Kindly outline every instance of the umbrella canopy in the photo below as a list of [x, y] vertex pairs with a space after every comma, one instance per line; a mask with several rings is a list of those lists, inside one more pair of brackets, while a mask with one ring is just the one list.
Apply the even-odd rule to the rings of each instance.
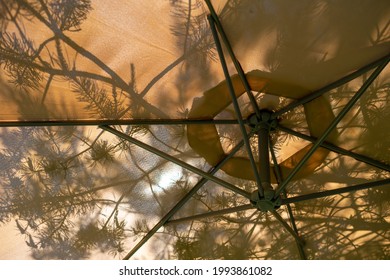
[[[390, 255], [390, 207], [389, 202], [390, 140], [390, 69], [387, 65], [390, 58], [389, 24], [390, 8], [388, 1], [277, 1], [269, 0], [247, 1], [138, 1], [62, 0], [0, 0], [0, 149], [0, 223], [14, 226], [34, 259], [132, 258], [139, 259], [388, 259]], [[3, 247], [0, 258], [25, 258], [21, 254], [6, 255], [7, 247]]]

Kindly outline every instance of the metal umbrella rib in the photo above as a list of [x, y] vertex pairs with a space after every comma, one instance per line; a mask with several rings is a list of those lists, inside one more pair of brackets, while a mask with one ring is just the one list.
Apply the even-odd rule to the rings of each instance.
[[[337, 153], [343, 155], [349, 156], [357, 160], [386, 171], [390, 171], [390, 167], [389, 165], [382, 162], [374, 159], [367, 156], [356, 153], [342, 148], [332, 144], [325, 141], [320, 144], [320, 146]], [[283, 126], [278, 126], [278, 129], [289, 134], [299, 137], [310, 142], [315, 143], [318, 139], [314, 137], [306, 135], [288, 128]]]
[[390, 56], [387, 56], [382, 62], [364, 83], [361, 87], [357, 92], [345, 106], [328, 127], [324, 132], [321, 137], [319, 137], [312, 147], [295, 167], [283, 182], [280, 187], [276, 191], [276, 196], [280, 195], [295, 175], [302, 167], [308, 160], [320, 145], [324, 142], [327, 137], [338, 124], [341, 120], [350, 110], [359, 99], [364, 93], [371, 84], [387, 65], [390, 59]]
[[[50, 126], [87, 126], [120, 125], [190, 125], [195, 124], [200, 125], [204, 124], [225, 125], [238, 124], [238, 120], [230, 119], [232, 120], [226, 119], [161, 119], [111, 119], [104, 120], [98, 119], [92, 119], [90, 120], [49, 120], [25, 121], [21, 120], [15, 121], [0, 121], [0, 127], [25, 127], [34, 126], [38, 127], [43, 126], [47, 127]], [[245, 123], [248, 121], [244, 120], [242, 121]]]
[[254, 157], [252, 152], [251, 147], [249, 140], [248, 134], [244, 125], [243, 118], [239, 106], [230, 77], [230, 75], [228, 71], [221, 44], [219, 40], [214, 21], [212, 17], [208, 16], [210, 26], [215, 43], [220, 60], [221, 64], [232, 100], [232, 101], [237, 118], [239, 122], [240, 129], [243, 137], [244, 143], [250, 162], [253, 171], [258, 185], [258, 189], [260, 196], [264, 196], [264, 190], [262, 186], [262, 181], [260, 177]]
[[[202, 186], [208, 182], [207, 178], [202, 178], [180, 201], [176, 203], [176, 204], [143, 238], [132, 249], [123, 259], [129, 259], [163, 226], [177, 213]], [[210, 169], [208, 173], [211, 175], [213, 175], [232, 157], [240, 150], [243, 145], [243, 141], [240, 141], [232, 150], [229, 154], [214, 167]]]
[[292, 103], [277, 111], [272, 114], [272, 118], [278, 118], [283, 114], [288, 112], [299, 106], [311, 101], [334, 89], [347, 83], [358, 77], [372, 69], [381, 65], [388, 62], [390, 55], [386, 55], [386, 56], [367, 65], [348, 75], [308, 95], [299, 100]]
[[280, 223], [294, 238], [299, 245], [300, 243], [300, 246], [303, 246], [304, 244], [303, 240], [300, 237], [284, 220], [275, 210], [270, 212], [272, 213], [272, 214]]
[[243, 205], [226, 209], [219, 210], [207, 212], [205, 213], [191, 216], [180, 218], [173, 220], [168, 221], [165, 225], [171, 225], [184, 222], [203, 219], [218, 216], [244, 211], [252, 209], [256, 209], [255, 208], [252, 204], [247, 204]]
[[260, 118], [260, 109], [252, 92], [249, 84], [241, 65], [235, 55], [231, 45], [215, 10], [210, 0], [205, 0], [206, 3], [209, 9], [211, 17], [213, 21], [218, 30], [220, 35], [223, 42], [226, 47], [228, 53], [231, 58], [233, 63], [240, 78], [243, 84], [247, 94], [249, 98], [253, 109], [258, 118]]
[[309, 194], [292, 197], [287, 198], [283, 198], [281, 204], [283, 205], [292, 203], [296, 203], [309, 200], [327, 197], [344, 193], [373, 188], [376, 187], [384, 186], [390, 184], [390, 179], [385, 179], [377, 181], [371, 182], [355, 185], [332, 190], [329, 190], [321, 192]]
[[[279, 164], [278, 164], [274, 148], [272, 145], [272, 141], [269, 137], [269, 147], [271, 155], [272, 160], [274, 164], [274, 168], [276, 177], [277, 178], [278, 186], [283, 180], [283, 179]], [[294, 215], [290, 204], [286, 202], [286, 206], [291, 224], [292, 228], [296, 235], [300, 238]], [[299, 241], [295, 239], [301, 259], [306, 260], [307, 258], [306, 254], [303, 247], [304, 246], [303, 242]], [[286, 189], [283, 193], [284, 197], [287, 197], [287, 194]]]
[[216, 183], [228, 189], [249, 199], [250, 198], [250, 194], [243, 190], [225, 181], [213, 176], [206, 172], [193, 166], [170, 155], [158, 149], [151, 146], [132, 137], [113, 128], [109, 126], [100, 126], [100, 128], [109, 132], [136, 145], [150, 152], [160, 156], [165, 159], [170, 161], [207, 179]]

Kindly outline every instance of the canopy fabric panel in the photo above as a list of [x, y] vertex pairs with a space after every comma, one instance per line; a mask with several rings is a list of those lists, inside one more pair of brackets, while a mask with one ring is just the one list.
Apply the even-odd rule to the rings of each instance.
[[[219, 66], [203, 53], [210, 50], [211, 45], [210, 35], [192, 22], [187, 24], [190, 34], [181, 34], [182, 25], [186, 25], [186, 5], [182, 3], [174, 5], [167, 1], [139, 3], [126, 1], [121, 1], [114, 4], [102, 1], [98, 2], [80, 1], [80, 12], [83, 16], [69, 26], [62, 28], [60, 38], [53, 38], [55, 32], [45, 18], [39, 19], [39, 15], [28, 17], [20, 17], [20, 24], [26, 28], [26, 40], [31, 41], [32, 47], [18, 35], [17, 26], [7, 22], [7, 32], [3, 36], [5, 53], [17, 44], [21, 45], [16, 54], [4, 54], [6, 62], [8, 56], [15, 59], [23, 55], [28, 57], [18, 69], [6, 68], [3, 79], [14, 81], [20, 88], [11, 87], [2, 97], [2, 101], [7, 105], [8, 111], [2, 113], [2, 120], [75, 119], [104, 118], [166, 118], [181, 117], [179, 108], [186, 108], [195, 95], [200, 94], [217, 80], [223, 78], [207, 74], [208, 68], [213, 74]], [[23, 81], [15, 81], [15, 75], [27, 68], [31, 77], [24, 77]], [[191, 19], [204, 10], [192, 6]], [[22, 83], [33, 83], [34, 87], [28, 89], [28, 94]], [[29, 9], [25, 8], [20, 14], [34, 14]], [[61, 5], [66, 4], [58, 4], [60, 16], [64, 17]], [[39, 58], [31, 58], [39, 50]], [[206, 35], [210, 41], [209, 46], [203, 46], [207, 41]], [[117, 108], [115, 112], [103, 106]], [[94, 104], [96, 97], [100, 98], [98, 104]], [[34, 63], [38, 64], [37, 69], [33, 71]], [[7, 8], [3, 8], [7, 19]], [[200, 31], [205, 34], [193, 34]], [[71, 76], [78, 78], [76, 82]]]
[[[36, 14], [27, 6], [20, 11], [17, 26], [8, 20], [10, 9], [19, 5], [9, 1], [2, 10], [3, 18], [2, 23], [6, 29], [2, 34], [3, 63], [5, 67], [2, 80], [13, 82], [2, 87], [2, 103], [7, 105], [0, 115], [2, 120], [31, 120], [109, 118], [169, 118], [182, 117], [178, 112], [178, 108], [188, 108], [193, 99], [223, 79], [222, 71], [215, 59], [212, 40], [206, 18], [207, 8], [200, 2], [178, 2], [173, 4], [168, 1], [138, 3], [126, 1], [108, 3], [81, 1], [67, 20], [62, 4], [53, 4], [50, 9], [58, 18], [56, 22], [63, 25], [57, 33], [43, 12]], [[380, 1], [374, 5], [368, 1], [359, 1], [352, 10], [347, 2], [330, 4], [325, 1], [306, 1], [292, 6], [282, 1], [241, 1], [237, 4], [229, 2], [220, 8], [220, 17], [239, 61], [247, 72], [258, 69], [267, 73], [276, 82], [296, 85], [308, 91], [313, 91], [337, 79], [386, 55], [389, 48], [389, 42], [385, 39], [388, 10], [386, 1]], [[92, 104], [98, 95], [101, 104]], [[115, 107], [117, 111], [103, 107]], [[24, 36], [18, 32], [22, 27]]]
[[3, 241], [17, 232], [19, 245], [29, 250], [10, 253], [7, 246], [0, 250], [0, 258], [69, 259], [125, 258], [142, 259], [388, 259], [390, 255], [389, 219], [390, 155], [389, 99], [390, 57], [389, 25], [390, 7], [388, 1], [275, 1], [271, 0], [213, 1], [208, 0], [166, 1], [36, 0], [0, 0], [0, 230]]

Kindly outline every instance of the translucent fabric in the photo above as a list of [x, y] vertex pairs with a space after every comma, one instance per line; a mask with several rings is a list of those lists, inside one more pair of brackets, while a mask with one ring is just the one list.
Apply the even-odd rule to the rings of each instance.
[[[0, 0], [0, 223], [0, 259], [373, 259], [390, 259], [390, 207], [389, 203], [390, 139], [389, 91], [390, 67], [386, 66], [390, 51], [389, 30], [390, 6], [388, 1], [267, 1], [196, 1]], [[257, 110], [271, 114], [277, 123], [267, 133], [269, 150], [262, 154], [265, 143], [259, 141], [261, 124]], [[262, 185], [268, 183], [276, 193], [272, 199], [261, 197]], [[269, 183], [261, 176], [264, 156], [269, 158]], [[362, 93], [342, 118], [338, 116], [360, 90]], [[235, 100], [240, 109], [241, 119], [235, 107]]]

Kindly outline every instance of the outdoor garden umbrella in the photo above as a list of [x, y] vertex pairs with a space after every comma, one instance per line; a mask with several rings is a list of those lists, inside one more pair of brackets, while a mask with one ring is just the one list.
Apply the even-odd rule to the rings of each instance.
[[388, 1], [199, 1], [147, 1], [29, 0], [0, 0], [0, 79], [1, 175], [0, 222], [15, 226], [36, 259], [132, 258], [147, 259], [389, 259], [389, 234], [390, 137], [389, 112], [390, 6]]

